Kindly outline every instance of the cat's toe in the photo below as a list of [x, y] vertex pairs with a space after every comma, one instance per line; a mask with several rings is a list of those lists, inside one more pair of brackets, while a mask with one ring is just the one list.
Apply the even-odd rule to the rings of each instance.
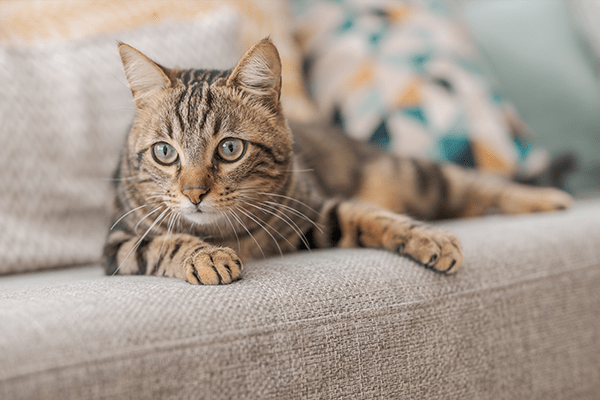
[[436, 271], [450, 274], [456, 272], [461, 265], [463, 260], [462, 248], [457, 237], [451, 233], [447, 231], [439, 229], [431, 229], [426, 227], [411, 230], [411, 234], [407, 239], [406, 243], [402, 248], [401, 254], [408, 256], [423, 265]]
[[436, 264], [441, 254], [441, 249], [430, 236], [423, 232], [418, 232], [423, 229], [416, 229], [411, 232], [412, 234], [407, 238], [406, 242], [401, 251], [400, 254], [405, 255], [426, 266], [432, 266]]
[[438, 241], [442, 249], [442, 257], [436, 268], [438, 270], [450, 274], [456, 272], [463, 263], [463, 258], [462, 247], [457, 237], [452, 233], [439, 229], [437, 234], [439, 238]]
[[242, 262], [235, 252], [228, 248], [211, 248], [199, 250], [188, 259], [185, 268], [187, 281], [193, 284], [211, 285], [226, 284], [230, 283], [240, 278], [243, 267]]

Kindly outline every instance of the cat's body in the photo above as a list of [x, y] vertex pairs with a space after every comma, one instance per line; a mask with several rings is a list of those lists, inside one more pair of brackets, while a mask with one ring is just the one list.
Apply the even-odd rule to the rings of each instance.
[[337, 130], [320, 125], [296, 124], [290, 130], [279, 101], [281, 64], [276, 49], [270, 41], [264, 39], [248, 51], [233, 71], [172, 70], [160, 67], [129, 46], [121, 44], [119, 49], [137, 108], [137, 115], [126, 142], [115, 180], [114, 224], [109, 233], [104, 251], [106, 273], [159, 275], [183, 279], [191, 283], [215, 284], [228, 283], [240, 277], [243, 261], [308, 248], [337, 247], [375, 247], [397, 252], [438, 271], [455, 272], [462, 262], [461, 244], [452, 233], [430, 227], [403, 214], [424, 219], [480, 215], [492, 207], [511, 214], [566, 208], [570, 201], [569, 195], [554, 189], [531, 188], [456, 167], [399, 158], [348, 138]]

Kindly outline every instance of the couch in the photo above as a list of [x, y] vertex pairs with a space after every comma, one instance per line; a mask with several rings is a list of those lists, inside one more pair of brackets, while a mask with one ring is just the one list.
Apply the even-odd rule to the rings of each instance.
[[382, 251], [361, 249], [312, 251], [248, 263], [242, 280], [225, 287], [194, 286], [174, 279], [128, 276], [106, 277], [98, 266], [3, 277], [0, 281], [0, 399], [93, 399], [138, 398], [183, 399], [387, 398], [462, 399], [598, 399], [600, 392], [600, 200], [579, 200], [570, 211], [523, 216], [494, 216], [444, 223], [462, 239], [465, 256], [464, 266], [455, 276], [446, 276], [427, 270], [407, 259]]
[[[300, 52], [294, 48], [288, 20], [281, 18], [283, 2], [240, 1], [200, 2], [128, 1], [109, 0], [102, 3], [7, 1], [0, 4], [0, 135], [6, 157], [0, 158], [0, 233], [0, 399], [100, 399], [104, 398], [211, 399], [363, 398], [484, 399], [600, 399], [600, 197], [597, 186], [584, 185], [571, 210], [522, 216], [488, 215], [480, 218], [435, 222], [455, 232], [463, 243], [465, 262], [456, 275], [445, 276], [423, 268], [412, 261], [384, 251], [362, 249], [309, 251], [247, 263], [242, 280], [222, 287], [194, 286], [174, 279], [132, 276], [105, 276], [99, 264], [100, 249], [109, 224], [103, 207], [112, 170], [133, 111], [116, 50], [115, 40], [127, 41], [167, 65], [229, 67], [253, 41], [271, 33], [281, 53], [284, 66], [283, 100], [290, 119], [310, 119], [315, 110], [301, 82]], [[585, 137], [584, 179], [574, 188], [595, 180], [594, 129], [597, 118], [578, 119], [576, 137]], [[544, 132], [539, 111], [516, 103], [536, 132]], [[465, 2], [474, 32], [485, 28], [476, 12], [485, 2]], [[414, 125], [415, 108], [407, 108], [399, 121], [424, 133], [424, 125]], [[475, 167], [497, 166], [499, 158], [481, 159]], [[500, 136], [508, 131], [499, 118], [495, 132]], [[574, 114], [562, 114], [565, 125]], [[504, 162], [505, 173], [515, 166]], [[542, 164], [544, 157], [528, 157]], [[215, 11], [227, 3], [228, 10]]]

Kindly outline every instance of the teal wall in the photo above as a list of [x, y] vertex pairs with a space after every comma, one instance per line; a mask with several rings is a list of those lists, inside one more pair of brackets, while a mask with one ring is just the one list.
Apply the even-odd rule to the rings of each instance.
[[567, 181], [568, 189], [578, 195], [600, 190], [600, 85], [595, 72], [599, 69], [580, 36], [566, 0], [483, 0], [464, 3], [462, 12], [492, 71], [499, 80], [499, 85], [506, 99], [514, 104], [524, 120], [536, 134], [532, 144], [545, 148], [554, 156], [567, 152], [576, 153], [581, 169]]

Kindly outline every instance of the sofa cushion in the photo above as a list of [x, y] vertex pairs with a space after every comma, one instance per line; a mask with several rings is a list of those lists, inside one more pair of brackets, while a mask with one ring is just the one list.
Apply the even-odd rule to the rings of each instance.
[[362, 249], [304, 252], [247, 264], [243, 280], [223, 287], [195, 286], [174, 279], [127, 276], [97, 278], [76, 283], [0, 293], [0, 399], [195, 398], [220, 399], [317, 398], [465, 398], [494, 399], [599, 398], [600, 389], [600, 200], [577, 204], [572, 211], [526, 216], [496, 216], [445, 223], [461, 238], [465, 253], [464, 267], [454, 276], [446, 276], [424, 269], [410, 260], [382, 251]]

